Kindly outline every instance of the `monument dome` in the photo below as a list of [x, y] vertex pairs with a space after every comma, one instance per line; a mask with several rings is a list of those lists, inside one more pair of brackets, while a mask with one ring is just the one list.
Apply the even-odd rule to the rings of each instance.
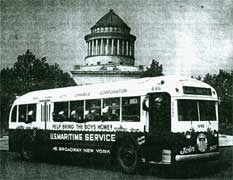
[[108, 13], [107, 13], [96, 22], [95, 25], [90, 28], [91, 32], [85, 36], [85, 40], [87, 44], [87, 55], [85, 58], [85, 65], [83, 66], [76, 65], [74, 70], [70, 71], [73, 77], [77, 84], [89, 84], [105, 82], [136, 78], [140, 77], [142, 70], [142, 66], [136, 67], [135, 64], [135, 59], [134, 57], [136, 36], [129, 33], [131, 29], [111, 8]]

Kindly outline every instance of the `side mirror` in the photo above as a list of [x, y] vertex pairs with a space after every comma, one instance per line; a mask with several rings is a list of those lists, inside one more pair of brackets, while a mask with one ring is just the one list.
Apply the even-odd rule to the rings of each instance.
[[149, 111], [149, 96], [146, 96], [143, 101], [143, 110], [145, 111]]

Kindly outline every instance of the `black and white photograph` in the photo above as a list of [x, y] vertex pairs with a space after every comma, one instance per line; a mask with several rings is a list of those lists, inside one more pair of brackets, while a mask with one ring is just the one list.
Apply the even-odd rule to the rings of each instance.
[[0, 160], [0, 180], [153, 180], [185, 179], [194, 180], [231, 180], [233, 176], [233, 0], [0, 0]]

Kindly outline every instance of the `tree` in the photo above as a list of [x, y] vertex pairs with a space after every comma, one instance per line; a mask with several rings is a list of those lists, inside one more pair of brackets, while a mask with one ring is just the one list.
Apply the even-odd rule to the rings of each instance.
[[68, 73], [64, 73], [61, 69], [58, 64], [50, 65], [46, 62], [46, 58], [39, 59], [31, 52], [28, 49], [25, 54], [17, 56], [17, 59], [12, 68], [8, 68], [2, 69], [0, 73], [1, 83], [0, 89], [1, 101], [1, 115], [0, 115], [2, 123], [0, 127], [5, 126], [7, 121], [7, 116], [9, 112], [10, 107], [16, 96], [19, 96], [31, 91], [38, 90], [76, 85], [74, 81]]
[[233, 71], [231, 71], [231, 73], [226, 72], [222, 70], [219, 70], [219, 72], [220, 73], [211, 75], [210, 73], [206, 74], [203, 81], [215, 88], [220, 99], [219, 111], [219, 115], [220, 121], [225, 123], [232, 122], [233, 118]]
[[165, 75], [163, 73], [163, 66], [158, 64], [160, 63], [159, 62], [153, 59], [149, 69], [148, 67], [147, 67], [146, 71], [143, 72], [141, 77], [152, 77], [161, 76]]

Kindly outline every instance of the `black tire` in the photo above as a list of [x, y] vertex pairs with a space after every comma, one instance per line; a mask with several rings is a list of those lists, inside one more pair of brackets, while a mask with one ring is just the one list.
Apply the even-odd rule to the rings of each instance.
[[117, 148], [116, 155], [117, 164], [120, 169], [124, 172], [130, 174], [135, 173], [139, 168], [139, 163], [140, 165], [139, 159], [140, 161], [139, 153], [136, 146], [131, 142], [129, 141], [124, 141], [120, 143], [119, 142], [119, 147]]
[[33, 142], [32, 138], [28, 137], [24, 138], [26, 139], [23, 139], [21, 146], [21, 150], [20, 155], [21, 153], [21, 158], [26, 161], [33, 161], [34, 159], [34, 153]]

